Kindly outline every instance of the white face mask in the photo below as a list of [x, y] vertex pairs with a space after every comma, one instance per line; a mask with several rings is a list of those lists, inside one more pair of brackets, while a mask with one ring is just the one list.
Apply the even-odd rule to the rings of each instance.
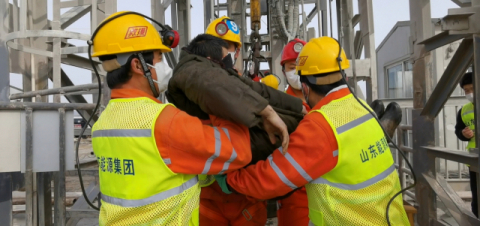
[[169, 80], [172, 76], [172, 70], [169, 66], [169, 65], [164, 62], [164, 60], [162, 60], [162, 61], [155, 64], [154, 66], [150, 64], [147, 64], [147, 66], [154, 68], [157, 76], [157, 80], [151, 80], [154, 82], [158, 84], [159, 93], [163, 92], [167, 89]]
[[471, 94], [467, 94], [465, 95], [468, 100], [472, 103], [473, 103], [474, 99], [473, 93], [469, 93]]
[[290, 86], [295, 89], [300, 90], [301, 88], [300, 76], [298, 76], [295, 72], [295, 70], [293, 70], [284, 73]]

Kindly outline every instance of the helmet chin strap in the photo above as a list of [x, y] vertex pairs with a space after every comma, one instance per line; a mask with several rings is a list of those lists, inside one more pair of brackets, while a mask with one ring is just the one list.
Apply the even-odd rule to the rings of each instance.
[[137, 55], [141, 63], [142, 67], [144, 71], [144, 75], [147, 79], [149, 83], [151, 90], [155, 98], [157, 98], [159, 97], [159, 93], [156, 87], [155, 88], [155, 84], [152, 79], [150, 70], [149, 70], [147, 65], [142, 54], [143, 53], [138, 53]]

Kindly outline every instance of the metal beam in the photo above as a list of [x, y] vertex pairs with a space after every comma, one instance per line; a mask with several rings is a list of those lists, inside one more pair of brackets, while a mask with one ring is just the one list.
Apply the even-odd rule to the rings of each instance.
[[[81, 210], [89, 208], [88, 204], [85, 199], [82, 195], [67, 212], [67, 215], [71, 215], [69, 213], [73, 210]], [[90, 201], [96, 198], [99, 192], [99, 186], [94, 182], [93, 181], [86, 189], [86, 194]], [[67, 226], [75, 226], [82, 219], [73, 217], [68, 219], [67, 220]]]
[[467, 0], [452, 0], [452, 2], [453, 2], [459, 6], [460, 7], [467, 7], [471, 6], [471, 1]]
[[[86, 104], [88, 103], [85, 98], [81, 95], [65, 95], [64, 97], [71, 103], [81, 103]], [[62, 86], [72, 86], [74, 85], [65, 72], [63, 70], [61, 71], [62, 75]], [[91, 110], [77, 110], [77, 111], [86, 121], [93, 113], [93, 109]], [[94, 114], [90, 126], [93, 126], [94, 122], [98, 119], [98, 114]]]
[[450, 96], [457, 86], [459, 81], [463, 76], [467, 69], [472, 63], [474, 53], [473, 48], [473, 43], [471, 39], [464, 39], [458, 48], [437, 84], [430, 97], [424, 107], [421, 115], [433, 120], [443, 108], [444, 105]]
[[1, 58], [0, 65], [0, 101], [8, 101], [8, 99], [10, 88], [9, 55], [8, 49], [5, 45], [5, 40], [3, 35], [1, 34], [5, 34], [9, 32], [8, 25], [10, 24], [10, 20], [9, 5], [8, 0], [0, 0], [0, 60]]
[[[62, 63], [68, 65], [73, 66], [84, 69], [91, 70], [93, 73], [93, 70], [91, 66], [90, 60], [84, 57], [78, 55], [72, 54], [70, 54], [65, 57], [62, 58]], [[106, 73], [101, 66], [100, 62], [94, 60], [94, 62], [100, 75], [106, 76]]]
[[214, 0], [203, 0], [204, 14], [204, 30], [206, 30], [206, 29], [210, 23], [214, 20], [215, 16], [214, 15]]
[[[168, 6], [169, 5], [162, 4], [161, 1], [157, 0], [151, 0], [151, 12], [152, 18], [161, 23], [161, 24], [165, 24], [165, 10]], [[162, 30], [161, 29], [156, 23], [153, 23], [154, 27], [158, 30]]]
[[43, 96], [47, 95], [60, 94], [64, 94], [77, 91], [89, 91], [93, 89], [98, 89], [98, 84], [94, 83], [90, 83], [92, 84], [87, 84], [74, 86], [70, 86], [57, 88], [42, 90], [27, 92], [23, 93], [13, 94], [10, 97], [11, 100], [19, 99], [27, 97]]
[[163, 0], [163, 5], [164, 9], [167, 9], [169, 5], [170, 6], [172, 4], [173, 0]]
[[[52, 103], [32, 102], [0, 102], [0, 110], [26, 110], [27, 124], [29, 123], [28, 114], [30, 110], [58, 110], [59, 108], [63, 108], [66, 110], [91, 110], [95, 108], [95, 104], [70, 103]], [[29, 186], [26, 180], [26, 186]], [[27, 126], [27, 134], [28, 132], [28, 124]], [[26, 154], [27, 157], [31, 155]], [[25, 193], [28, 195], [28, 192]], [[28, 148], [28, 141], [27, 146]], [[25, 176], [28, 177], [28, 175]], [[28, 138], [28, 133], [27, 136]]]
[[190, 0], [177, 0], [178, 22], [178, 32], [182, 39], [180, 39], [179, 47], [177, 48], [181, 48], [188, 45], [189, 40], [190, 42], [191, 34], [191, 25], [190, 21], [191, 21]]
[[411, 40], [413, 43], [413, 53], [411, 57], [413, 64], [413, 84], [414, 92], [412, 116], [413, 116], [413, 143], [413, 164], [414, 171], [417, 177], [417, 183], [415, 189], [415, 196], [419, 205], [418, 207], [417, 222], [420, 225], [430, 225], [430, 219], [437, 219], [435, 194], [424, 177], [422, 175], [430, 173], [435, 173], [435, 161], [428, 161], [429, 157], [425, 151], [421, 151], [423, 146], [435, 146], [435, 130], [434, 121], [420, 115], [423, 107], [427, 101], [427, 94], [431, 91], [429, 85], [433, 78], [430, 68], [431, 62], [431, 57], [430, 53], [426, 51], [423, 45], [417, 45], [417, 43], [432, 36], [432, 27], [430, 7], [430, 0], [409, 0], [410, 11], [411, 31]]
[[[234, 20], [237, 25], [238, 26], [240, 31], [240, 35], [242, 43], [246, 43], [244, 42], [251, 39], [244, 38], [246, 37], [246, 35], [247, 31], [245, 21], [245, 1], [241, 0], [227, 0], [227, 2], [229, 6], [227, 12], [229, 17]], [[246, 48], [242, 48], [239, 55], [238, 56], [237, 60], [234, 65], [240, 73], [243, 73], [244, 61], [242, 60], [244, 55], [246, 55], [244, 49]]]
[[62, 14], [60, 19], [61, 27], [62, 30], [65, 29], [82, 17], [88, 13], [89, 13], [91, 9], [91, 5], [85, 5], [81, 6], [78, 6], [70, 9], [66, 12]]
[[[473, 68], [474, 68], [473, 72], [474, 78], [473, 76], [474, 87], [480, 87], [480, 35], [476, 33], [473, 37], [473, 56], [474, 54]], [[474, 116], [475, 126], [480, 126], [480, 118], [479, 120], [480, 114], [480, 93], [478, 88], [474, 90]], [[477, 179], [477, 207], [480, 207], [480, 188], [479, 190], [480, 182], [480, 171], [477, 171], [476, 175]], [[480, 142], [480, 136], [477, 132], [475, 135], [475, 141]], [[480, 5], [480, 1], [476, 0], [478, 1], [472, 2], [472, 5], [476, 6], [477, 4]], [[480, 143], [476, 143], [475, 149], [478, 150]], [[480, 168], [480, 158], [477, 163]], [[480, 211], [478, 208], [477, 211]], [[479, 214], [478, 212], [475, 214]]]
[[433, 177], [427, 174], [422, 175], [433, 189], [439, 198], [442, 202], [447, 208], [452, 217], [456, 220], [459, 225], [466, 226], [472, 226], [480, 224], [480, 220], [476, 218], [470, 210], [465, 204], [463, 200], [459, 197], [455, 190], [453, 190], [443, 176], [439, 176]]
[[417, 44], [424, 44], [425, 46], [426, 51], [431, 51], [448, 44], [463, 38], [467, 37], [467, 35], [450, 35], [448, 31], [444, 31], [432, 37], [422, 41]]
[[362, 37], [361, 32], [362, 31], [356, 31], [355, 35], [354, 42], [355, 55], [356, 59], [360, 59], [361, 57], [362, 51], [364, 46]]
[[420, 148], [422, 151], [426, 151], [429, 156], [429, 158], [439, 158], [443, 159], [457, 162], [470, 165], [472, 166], [476, 166], [478, 162], [479, 156], [479, 154], [462, 151], [454, 150], [442, 147], [425, 146]]
[[[377, 65], [375, 45], [375, 35], [373, 17], [373, 5], [372, 0], [359, 0], [358, 3], [360, 18], [361, 44], [362, 43], [364, 47], [364, 57], [370, 60], [370, 78], [366, 80], [367, 92], [367, 102], [370, 103], [378, 98], [378, 92]], [[357, 54], [361, 54], [360, 50]]]
[[[0, 173], [0, 224], [2, 225], [9, 226], [13, 225], [12, 216], [12, 182], [11, 173], [7, 172], [8, 173]], [[3, 1], [0, 3], [3, 4]]]
[[[279, 37], [274, 37], [280, 33], [277, 29], [280, 26], [269, 26], [269, 28], [268, 32], [271, 36], [270, 48], [271, 56], [270, 68], [272, 73], [280, 77], [281, 82], [280, 80], [279, 89], [284, 91], [287, 84], [286, 79], [283, 73], [282, 72], [282, 68], [280, 63], [281, 61], [281, 55], [283, 48], [286, 43], [284, 42], [286, 41]], [[268, 20], [268, 24], [271, 24], [274, 20], [275, 22], [274, 17], [277, 16], [270, 13], [269, 12]], [[270, 10], [272, 9], [270, 6]]]

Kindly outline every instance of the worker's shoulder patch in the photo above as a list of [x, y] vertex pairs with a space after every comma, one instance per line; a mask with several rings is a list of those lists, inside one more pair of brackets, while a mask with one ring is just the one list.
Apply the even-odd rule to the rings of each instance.
[[304, 66], [305, 63], [308, 57], [309, 56], [300, 56], [302, 57], [298, 57], [297, 60], [297, 66]]
[[146, 26], [136, 26], [132, 27], [129, 27], [127, 30], [125, 38], [126, 39], [141, 37], [145, 37], [147, 33], [148, 27]]

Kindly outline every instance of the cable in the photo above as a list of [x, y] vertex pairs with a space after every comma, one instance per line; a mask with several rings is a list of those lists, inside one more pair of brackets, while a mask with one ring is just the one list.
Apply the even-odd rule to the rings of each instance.
[[93, 43], [94, 42], [89, 41], [88, 44], [88, 56], [97, 78], [99, 91], [98, 92], [98, 96], [96, 105], [92, 113], [86, 123], [86, 125], [82, 130], [77, 141], [75, 149], [76, 151], [76, 158], [77, 170], [82, 193], [85, 199], [89, 206], [96, 210], [99, 210], [99, 208], [93, 205], [86, 194], [80, 167], [79, 154], [79, 148], [80, 142], [86, 129], [89, 125], [93, 117], [96, 113], [100, 105], [101, 97], [101, 91], [102, 89], [101, 80], [97, 70], [92, 59], [91, 54], [91, 50]]
[[[416, 186], [416, 176], [412, 166], [407, 158], [404, 153], [397, 145], [392, 139], [386, 131], [384, 127], [382, 126], [380, 121], [374, 112], [370, 110], [370, 108], [364, 105], [364, 103], [359, 99], [346, 80], [346, 75], [341, 66], [342, 57], [341, 59], [342, 46], [340, 42], [338, 40], [334, 39], [335, 40], [336, 40], [339, 46], [339, 53], [337, 58], [337, 62], [339, 67], [339, 69], [342, 75], [342, 79], [346, 84], [349, 90], [352, 94], [358, 103], [360, 103], [362, 106], [364, 108], [373, 116], [379, 125], [382, 129], [389, 142], [391, 142], [393, 145], [405, 160], [407, 164], [411, 171], [413, 179], [413, 184], [403, 189], [402, 189], [393, 196], [389, 201], [387, 205], [386, 211], [386, 215], [387, 225], [391, 226], [390, 220], [389, 217], [389, 209], [391, 204], [396, 197], [406, 191]], [[403, 166], [398, 166], [401, 167]]]
[[92, 34], [91, 39], [87, 41], [88, 47], [88, 54], [89, 60], [94, 71], [98, 82], [98, 96], [95, 108], [86, 123], [86, 126], [82, 130], [77, 141], [75, 149], [76, 153], [76, 162], [78, 175], [81, 188], [83, 196], [90, 207], [91, 207], [99, 212], [99, 208], [93, 205], [93, 204], [89, 199], [86, 193], [82, 175], [80, 167], [79, 154], [79, 147], [81, 139], [84, 133], [100, 106], [101, 96], [102, 90], [101, 79], [97, 69], [91, 55], [91, 52], [93, 44], [93, 40], [96, 35], [100, 29], [106, 24], [113, 20], [122, 16], [129, 15], [138, 15], [150, 20], [162, 28], [162, 30], [169, 30], [165, 26], [152, 18], [147, 16], [140, 13], [134, 12], [128, 11], [130, 12], [125, 12], [114, 16], [105, 20], [100, 23], [96, 29]]

